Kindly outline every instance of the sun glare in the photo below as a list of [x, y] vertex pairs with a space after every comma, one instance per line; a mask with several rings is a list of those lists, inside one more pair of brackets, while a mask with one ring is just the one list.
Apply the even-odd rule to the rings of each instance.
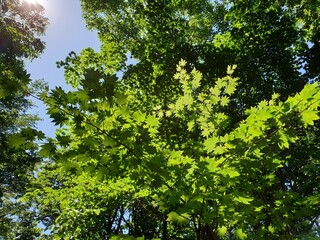
[[44, 0], [22, 0], [25, 2], [32, 4], [37, 4], [35, 3], [42, 4], [43, 4]]
[[35, 4], [40, 2], [37, 0], [24, 0], [25, 2]]

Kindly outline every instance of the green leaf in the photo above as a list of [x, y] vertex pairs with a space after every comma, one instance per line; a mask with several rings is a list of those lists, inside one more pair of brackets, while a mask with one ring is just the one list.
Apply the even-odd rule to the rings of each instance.
[[237, 67], [237, 65], [229, 65], [227, 68], [227, 75], [231, 75], [235, 72], [234, 71]]
[[159, 156], [155, 156], [151, 158], [146, 164], [149, 169], [154, 173], [161, 173], [162, 170], [161, 169], [162, 163], [163, 165], [163, 159], [164, 161], [163, 157]]
[[101, 211], [101, 209], [95, 209], [94, 212], [96, 215], [100, 215]]
[[0, 99], [4, 98], [8, 95], [8, 91], [2, 87], [0, 85]]
[[308, 110], [301, 112], [301, 116], [302, 122], [306, 125], [314, 125], [314, 121], [318, 120], [319, 119], [318, 112], [316, 111]]
[[16, 134], [9, 137], [9, 143], [11, 147], [12, 145], [12, 147], [17, 149], [18, 148], [25, 143], [25, 142], [27, 138], [22, 136], [20, 135], [22, 134]]
[[198, 71], [195, 69], [193, 69], [191, 73], [193, 75], [193, 79], [191, 83], [192, 83], [192, 88], [195, 89], [199, 88], [201, 84], [202, 74]]
[[304, 99], [309, 99], [313, 97], [317, 92], [318, 94], [319, 89], [317, 88], [317, 84], [306, 84], [302, 91], [300, 93], [301, 98]]
[[183, 151], [176, 151], [172, 152], [170, 157], [168, 161], [168, 166], [178, 165], [183, 164], [191, 164], [193, 160], [188, 156], [183, 156]]
[[220, 102], [221, 106], [227, 106], [229, 104], [230, 100], [228, 97], [224, 96], [220, 99]]
[[227, 176], [231, 178], [234, 178], [240, 176], [240, 173], [235, 169], [229, 168], [224, 169], [220, 170], [220, 174], [224, 175], [222, 176]]
[[183, 59], [181, 59], [179, 63], [179, 66], [183, 67], [186, 66], [187, 62]]
[[149, 115], [146, 120], [147, 125], [151, 126], [152, 127], [157, 127], [159, 125], [159, 121], [155, 116]]
[[204, 146], [206, 151], [209, 153], [215, 150], [216, 147], [219, 140], [217, 137], [213, 136], [209, 138], [204, 141]]
[[39, 152], [40, 155], [44, 157], [50, 157], [52, 153], [56, 150], [56, 147], [54, 143], [50, 141], [49, 142], [44, 144], [41, 146], [41, 150]]
[[222, 226], [218, 228], [218, 234], [220, 237], [224, 237], [226, 235], [227, 231], [227, 227], [223, 226]]
[[193, 103], [193, 99], [191, 95], [189, 94], [187, 94], [183, 96], [182, 100], [184, 105], [187, 106], [191, 105]]
[[146, 116], [146, 114], [141, 112], [142, 111], [135, 111], [133, 115], [133, 119], [139, 123], [143, 122], [145, 120]]
[[189, 214], [185, 213], [179, 214], [176, 212], [173, 211], [168, 214], [168, 216], [167, 221], [172, 222], [176, 222], [180, 224], [184, 224], [184, 223], [188, 222], [189, 218], [190, 218]]
[[230, 84], [226, 86], [225, 91], [226, 94], [230, 95], [234, 93], [236, 89], [236, 86]]
[[189, 121], [187, 125], [188, 127], [188, 131], [191, 131], [189, 132], [193, 131], [195, 125], [195, 121], [193, 120], [191, 121]]
[[247, 205], [251, 203], [250, 202], [254, 201], [253, 200], [253, 198], [250, 198], [238, 196], [239, 197], [235, 197], [234, 200], [237, 202], [242, 203]]
[[243, 229], [237, 229], [236, 228], [235, 233], [236, 238], [242, 240], [247, 238], [247, 234], [246, 234], [241, 230]]
[[214, 154], [219, 155], [220, 155], [226, 152], [227, 149], [223, 146], [221, 145], [217, 145], [214, 149]]
[[275, 233], [275, 229], [271, 224], [270, 226], [269, 224], [268, 229], [271, 233]]

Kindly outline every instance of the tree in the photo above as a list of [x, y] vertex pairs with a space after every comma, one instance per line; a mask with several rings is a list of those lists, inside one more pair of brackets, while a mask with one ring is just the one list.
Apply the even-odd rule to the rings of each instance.
[[[168, 0], [157, 3], [150, 1], [135, 1], [105, 2], [100, 0], [90, 1], [82, 1], [84, 16], [90, 28], [97, 29], [103, 42], [115, 42], [119, 53], [130, 52], [134, 58], [138, 59], [139, 63], [134, 66], [130, 66], [124, 77], [134, 82], [132, 75], [136, 72], [145, 71], [144, 78], [139, 77], [139, 86], [147, 88], [155, 94], [165, 94], [165, 89], [170, 88], [168, 92], [176, 93], [171, 89], [173, 83], [169, 80], [175, 71], [174, 67], [177, 61], [182, 58], [191, 63], [200, 71], [204, 73], [204, 79], [209, 82], [216, 77], [222, 77], [227, 66], [231, 63], [238, 66], [236, 74], [241, 80], [234, 109], [240, 118], [247, 107], [259, 101], [270, 98], [273, 92], [279, 92], [283, 101], [289, 95], [301, 90], [305, 83], [311, 80], [316, 80], [319, 73], [319, 68], [313, 67], [318, 65], [318, 57], [315, 53], [318, 45], [317, 35], [319, 31], [317, 22], [319, 18], [318, 11], [319, 5], [314, 1], [285, 1], [273, 2], [257, 1], [253, 4], [249, 1], [172, 1]], [[148, 80], [151, 75], [156, 75], [157, 80], [153, 84]]]
[[[217, 79], [216, 85], [204, 90], [200, 90], [202, 75], [194, 69], [190, 74], [185, 69], [186, 62], [181, 61], [177, 68], [177, 73], [174, 78], [180, 83], [182, 93], [169, 100], [168, 110], [155, 107], [152, 111], [143, 110], [144, 103], [136, 97], [144, 92], [125, 89], [121, 81], [116, 83], [113, 76], [98, 75], [96, 71], [88, 70], [76, 91], [66, 93], [58, 87], [47, 100], [49, 111], [57, 123], [66, 126], [57, 133], [57, 139], [43, 146], [42, 153], [54, 159], [45, 166], [45, 170], [39, 172], [39, 178], [34, 192], [30, 191], [26, 198], [35, 199], [43, 215], [50, 215], [53, 233], [61, 238], [100, 239], [126, 232], [135, 237], [177, 239], [217, 239], [227, 237], [245, 238], [292, 239], [302, 233], [294, 227], [307, 223], [310, 217], [317, 217], [318, 195], [313, 195], [300, 200], [290, 189], [279, 189], [283, 186], [277, 173], [292, 160], [282, 153], [298, 140], [296, 134], [298, 130], [293, 124], [302, 128], [312, 125], [318, 118], [318, 109], [320, 102], [320, 93], [317, 85], [307, 85], [300, 93], [284, 102], [278, 100], [279, 96], [275, 94], [270, 101], [264, 101], [247, 111], [248, 117], [231, 131], [224, 131], [229, 117], [219, 109], [226, 107], [235, 89], [237, 79], [231, 77], [234, 68], [229, 67], [227, 77]], [[114, 93], [111, 99], [106, 96], [106, 85], [114, 83]], [[171, 122], [179, 122], [179, 129]], [[147, 219], [151, 222], [140, 222]], [[167, 134], [172, 135], [169, 140]]]
[[40, 230], [36, 228], [37, 222], [30, 210], [31, 206], [17, 201], [25, 192], [25, 190], [29, 184], [29, 178], [33, 175], [34, 165], [42, 160], [36, 153], [37, 146], [34, 140], [38, 136], [42, 135], [33, 128], [38, 118], [26, 112], [32, 106], [31, 102], [27, 98], [27, 94], [37, 89], [40, 85], [36, 83], [31, 87], [30, 75], [26, 72], [23, 60], [25, 58], [32, 59], [37, 56], [43, 51], [44, 45], [37, 36], [37, 34], [43, 34], [47, 19], [43, 17], [43, 7], [37, 4], [28, 4], [22, 1], [0, 1], [0, 68], [1, 69], [0, 78], [0, 169], [1, 173], [0, 180], [0, 238], [9, 239], [33, 239], [38, 235]]
[[[317, 46], [319, 5], [314, 1], [281, 1], [275, 2], [253, 1], [119, 1], [83, 0], [84, 17], [90, 27], [98, 30], [102, 45], [100, 54], [88, 48], [79, 55], [72, 53], [58, 65], [65, 68], [66, 80], [76, 89], [67, 93], [60, 88], [42, 96], [48, 107], [48, 113], [61, 128], [56, 137], [43, 146], [42, 155], [52, 158], [40, 170], [34, 186], [24, 198], [28, 200], [35, 199], [40, 213], [46, 217], [45, 225], [52, 227], [52, 235], [62, 238], [93, 239], [137, 237], [171, 239], [294, 239], [312, 231], [317, 224], [319, 213], [318, 148], [318, 121], [319, 93], [318, 85], [305, 85], [318, 80], [319, 70], [316, 66], [319, 57], [315, 50]], [[126, 65], [126, 52], [138, 61], [134, 64]], [[117, 78], [119, 70], [124, 74]], [[237, 68], [227, 66], [235, 63]]]
[[44, 50], [45, 44], [38, 36], [44, 33], [48, 20], [43, 16], [44, 8], [39, 4], [31, 4], [26, 1], [12, 0], [1, 0], [0, 5], [1, 3], [1, 36], [2, 36], [0, 44], [1, 54], [12, 58], [21, 57], [32, 58], [36, 57]]

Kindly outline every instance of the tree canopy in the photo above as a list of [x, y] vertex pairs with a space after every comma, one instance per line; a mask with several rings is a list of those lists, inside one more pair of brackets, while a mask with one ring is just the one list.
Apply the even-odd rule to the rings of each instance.
[[124, 1], [81, 0], [83, 14], [89, 29], [97, 29], [102, 47], [98, 53], [88, 47], [79, 54], [72, 52], [57, 66], [64, 68], [66, 81], [73, 87], [72, 91], [65, 91], [60, 86], [39, 96], [47, 104], [49, 117], [59, 126], [55, 138], [47, 140], [39, 152], [46, 160], [37, 166], [37, 173], [26, 193], [20, 200], [34, 206], [40, 222], [51, 231], [42, 238], [58, 239], [310, 239], [319, 237], [318, 219], [320, 214], [319, 175], [319, 107], [320, 101], [319, 82], [319, 24], [320, 4], [316, 1], [299, 0], [295, 1], [204, 0]]
[[41, 230], [36, 228], [37, 222], [31, 210], [31, 204], [19, 202], [18, 199], [22, 197], [30, 183], [29, 179], [33, 174], [34, 166], [42, 160], [36, 152], [38, 147], [34, 140], [36, 136], [44, 135], [34, 129], [35, 122], [39, 119], [26, 111], [33, 105], [27, 97], [27, 93], [35, 91], [42, 84], [39, 82], [31, 85], [31, 79], [24, 66], [24, 59], [32, 59], [38, 56], [44, 50], [44, 44], [37, 36], [43, 33], [48, 20], [43, 17], [43, 8], [39, 5], [29, 4], [13, 0], [9, 1], [0, 1], [0, 111], [0, 239], [33, 239], [40, 234]]

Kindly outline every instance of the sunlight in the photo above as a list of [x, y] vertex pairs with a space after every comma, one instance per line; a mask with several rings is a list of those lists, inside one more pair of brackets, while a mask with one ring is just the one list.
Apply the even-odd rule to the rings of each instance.
[[25, 2], [33, 4], [39, 3], [39, 1], [37, 0], [24, 0]]
[[43, 5], [44, 1], [45, 0], [22, 0], [25, 2], [32, 4], [38, 4], [36, 3]]

